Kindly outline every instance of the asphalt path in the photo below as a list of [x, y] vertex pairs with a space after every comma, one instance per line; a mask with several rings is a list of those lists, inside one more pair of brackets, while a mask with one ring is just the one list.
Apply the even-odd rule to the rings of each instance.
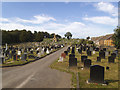
[[37, 61], [27, 64], [28, 65], [14, 67], [4, 68], [2, 70], [2, 88], [71, 88], [71, 75], [67, 73], [58, 71], [59, 70], [52, 69], [49, 67], [54, 61], [58, 59], [62, 52], [68, 48], [66, 47], [65, 47], [61, 49], [56, 52], [49, 55]]

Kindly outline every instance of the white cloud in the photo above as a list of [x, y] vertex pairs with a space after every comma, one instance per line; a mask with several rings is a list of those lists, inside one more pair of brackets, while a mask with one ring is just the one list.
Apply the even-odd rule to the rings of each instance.
[[55, 18], [44, 15], [36, 15], [38, 16], [34, 16], [34, 19], [28, 20], [17, 18], [16, 21], [19, 22], [26, 23], [39, 24], [50, 21], [51, 20], [56, 21], [56, 19]]
[[21, 30], [25, 29], [27, 30], [31, 30], [32, 32], [37, 31], [46, 31], [50, 33], [54, 33], [59, 34], [62, 36], [64, 36], [65, 33], [69, 31], [72, 33], [74, 38], [84, 38], [88, 36], [97, 36], [102, 35], [108, 33], [109, 29], [107, 28], [101, 27], [94, 25], [89, 25], [91, 24], [85, 25], [84, 23], [78, 22], [73, 22], [69, 23], [63, 24], [52, 23], [48, 23], [44, 25], [35, 26], [25, 25], [17, 23], [2, 23], [2, 25], [0, 24], [1, 26], [0, 27], [5, 30], [14, 30], [16, 29]]
[[89, 17], [83, 18], [84, 20], [91, 21], [94, 23], [104, 24], [108, 25], [117, 26], [118, 24], [118, 18], [113, 18], [106, 16], [102, 16], [100, 17]]
[[32, 17], [34, 18], [29, 20], [18, 18], [8, 18], [10, 19], [4, 18], [0, 18], [0, 21], [3, 22], [9, 22], [14, 23], [12, 22], [17, 23], [27, 23], [36, 24], [40, 24], [51, 21], [56, 21], [56, 19], [55, 18], [42, 14], [44, 15], [37, 15]]
[[5, 18], [0, 18], [0, 22], [9, 22], [9, 19]]
[[[84, 38], [88, 36], [98, 36], [103, 34], [108, 33], [109, 29], [107, 28], [101, 27], [95, 24], [89, 24], [89, 22], [86, 26], [83, 22], [67, 22], [63, 23], [51, 22], [49, 21], [51, 20], [55, 21], [56, 20], [52, 17], [46, 16], [48, 17], [50, 18], [45, 18], [47, 17], [45, 16], [44, 15], [45, 19], [42, 20], [41, 18], [41, 16], [34, 16], [35, 19], [30, 20], [20, 19], [21, 18], [4, 19], [4, 21], [10, 21], [6, 23], [3, 22], [2, 25], [0, 22], [0, 25], [1, 29], [6, 30], [14, 30], [16, 29], [21, 30], [25, 29], [27, 30], [31, 30], [32, 32], [37, 31], [47, 31], [45, 32], [60, 34], [62, 36], [64, 36], [65, 33], [69, 31], [73, 34], [73, 37], [78, 38], [76, 37], [80, 38]], [[113, 20], [115, 19], [116, 20], [115, 18], [113, 19], [112, 19], [108, 17], [100, 18], [102, 17], [96, 17], [88, 18], [86, 17], [83, 19], [97, 23], [107, 24], [111, 26], [111, 25], [117, 23]], [[28, 24], [24, 24], [26, 23], [31, 23], [35, 25]], [[47, 22], [48, 23], [43, 23], [43, 22]], [[42, 23], [43, 24], [38, 24], [38, 23]], [[39, 22], [41, 20], [43, 21]], [[103, 30], [103, 32], [100, 31]], [[16, 20], [18, 21], [15, 21]]]
[[113, 16], [118, 16], [118, 8], [111, 4], [112, 3], [104, 2], [100, 2], [96, 5], [94, 6], [96, 6], [98, 10], [109, 13], [110, 14]]

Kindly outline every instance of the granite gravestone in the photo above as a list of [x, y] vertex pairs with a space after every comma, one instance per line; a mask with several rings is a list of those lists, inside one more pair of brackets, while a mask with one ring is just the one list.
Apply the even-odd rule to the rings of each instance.
[[36, 54], [40, 53], [38, 52], [40, 51], [36, 51]]
[[78, 51], [81, 55], [82, 54], [82, 50], [80, 49], [78, 49]]
[[33, 54], [33, 51], [30, 51], [30, 54]]
[[107, 51], [105, 51], [105, 56], [109, 56], [109, 52]]
[[13, 54], [9, 53], [9, 58], [12, 59], [12, 55]]
[[83, 46], [83, 51], [86, 51], [86, 46]]
[[69, 57], [70, 58], [75, 58], [75, 55], [74, 54], [70, 54]]
[[67, 55], [68, 55], [68, 52], [66, 51], [63, 52]]
[[17, 55], [15, 53], [13, 56], [13, 60], [17, 60]]
[[77, 67], [77, 58], [69, 58], [69, 67]]
[[89, 56], [93, 55], [92, 54], [90, 50], [87, 50], [87, 55]]
[[21, 59], [22, 60], [26, 60], [27, 58], [27, 53], [23, 53], [25, 54], [22, 54]]
[[70, 47], [69, 48], [68, 46], [67, 51], [70, 52]]
[[114, 50], [113, 53], [117, 54], [115, 55], [118, 56], [118, 50]]
[[75, 48], [73, 46], [72, 49], [71, 53], [74, 54], [75, 54]]
[[104, 60], [105, 58], [105, 53], [102, 49], [99, 53], [99, 57], [103, 58]]
[[115, 58], [116, 58], [116, 54], [115, 53], [111, 53], [111, 56]]
[[97, 62], [101, 62], [101, 57], [97, 57]]
[[99, 48], [95, 48], [95, 51], [99, 51]]
[[99, 65], [93, 65], [91, 66], [90, 67], [90, 80], [89, 78], [88, 82], [93, 83], [104, 83], [104, 67]]
[[93, 47], [90, 47], [90, 51], [93, 51]]
[[0, 64], [4, 64], [5, 62], [5, 58], [4, 57], [0, 57]]
[[89, 68], [91, 64], [91, 60], [90, 59], [86, 59], [85, 61], [84, 59], [84, 66], [85, 68]]
[[37, 58], [33, 55], [29, 55], [28, 58], [30, 59], [32, 59]]
[[115, 58], [113, 56], [109, 56], [108, 59], [109, 64], [110, 63], [114, 63], [115, 62]]
[[108, 49], [104, 48], [103, 47], [103, 51], [106, 51]]
[[83, 61], [87, 59], [87, 56], [81, 56], [81, 62], [85, 62]]

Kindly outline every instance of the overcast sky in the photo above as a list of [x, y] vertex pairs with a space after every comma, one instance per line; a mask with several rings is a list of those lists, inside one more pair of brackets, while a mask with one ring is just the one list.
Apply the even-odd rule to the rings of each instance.
[[62, 2], [18, 2], [3, 2], [2, 5], [2, 18], [0, 18], [0, 21], [2, 21], [2, 26], [0, 23], [0, 27], [3, 29], [8, 30], [13, 30], [18, 29], [23, 30], [21, 29], [31, 30], [32, 32], [37, 31], [46, 31], [50, 33], [54, 33], [59, 34], [62, 36], [68, 31], [70, 31], [73, 35], [74, 38], [84, 38], [88, 36], [92, 37], [94, 36], [98, 36], [102, 35], [111, 34], [118, 24], [118, 3], [116, 2], [112, 3], [108, 2], [93, 2], [95, 3], [87, 2]]

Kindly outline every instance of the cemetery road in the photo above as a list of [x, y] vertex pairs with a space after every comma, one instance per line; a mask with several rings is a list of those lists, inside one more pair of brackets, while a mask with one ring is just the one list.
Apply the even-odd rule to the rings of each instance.
[[2, 71], [2, 87], [5, 88], [71, 88], [71, 75], [67, 73], [58, 71], [58, 70], [53, 69], [49, 68], [49, 64], [50, 66], [54, 61], [58, 59], [58, 58], [62, 52], [68, 48], [66, 47], [65, 47], [61, 49], [56, 52], [49, 55], [39, 60], [29, 64], [22, 66], [13, 67], [7, 68], [3, 68]]

